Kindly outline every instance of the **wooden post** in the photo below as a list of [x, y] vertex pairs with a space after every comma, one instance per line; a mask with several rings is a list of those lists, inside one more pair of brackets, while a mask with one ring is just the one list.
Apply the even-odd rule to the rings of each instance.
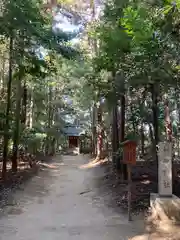
[[131, 165], [129, 164], [127, 164], [128, 179], [128, 221], [132, 221], [131, 210], [131, 200], [132, 196], [131, 193], [132, 195], [131, 190], [132, 181], [131, 176]]
[[128, 198], [127, 196], [128, 204], [128, 220], [131, 221], [132, 221], [131, 211], [132, 193], [131, 194], [132, 186], [132, 177], [131, 175], [132, 171], [131, 167], [136, 164], [136, 143], [137, 142], [128, 140], [122, 143], [123, 147], [123, 163], [127, 165], [127, 169], [128, 185]]

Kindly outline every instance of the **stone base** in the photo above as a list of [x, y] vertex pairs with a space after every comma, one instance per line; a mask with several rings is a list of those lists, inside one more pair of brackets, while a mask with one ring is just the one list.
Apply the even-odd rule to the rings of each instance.
[[153, 225], [153, 227], [158, 228], [160, 228], [168, 231], [168, 229], [174, 227], [172, 226], [179, 225], [180, 223], [180, 199], [174, 195], [173, 195], [170, 197], [164, 197], [159, 196], [159, 194], [152, 193], [150, 196], [150, 215], [148, 219], [148, 223]]

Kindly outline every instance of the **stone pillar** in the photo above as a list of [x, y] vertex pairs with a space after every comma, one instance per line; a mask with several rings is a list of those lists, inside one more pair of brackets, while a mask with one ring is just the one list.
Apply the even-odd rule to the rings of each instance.
[[151, 193], [150, 196], [150, 208], [151, 206], [150, 216], [148, 219], [148, 223], [151, 224], [157, 231], [157, 229], [163, 232], [167, 231], [167, 232], [174, 227], [174, 224], [180, 224], [180, 199], [174, 195], [172, 193], [172, 143], [170, 142], [160, 142], [159, 144], [158, 161], [158, 193]]
[[165, 196], [167, 197], [172, 196], [172, 142], [161, 142], [159, 143], [158, 162], [158, 192], [161, 197]]

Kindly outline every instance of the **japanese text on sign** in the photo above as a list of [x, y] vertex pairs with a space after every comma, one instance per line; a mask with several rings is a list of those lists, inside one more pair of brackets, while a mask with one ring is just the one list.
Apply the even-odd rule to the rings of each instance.
[[172, 143], [170, 142], [161, 142], [159, 143], [158, 162], [158, 183], [159, 193], [161, 196], [165, 196], [172, 195]]

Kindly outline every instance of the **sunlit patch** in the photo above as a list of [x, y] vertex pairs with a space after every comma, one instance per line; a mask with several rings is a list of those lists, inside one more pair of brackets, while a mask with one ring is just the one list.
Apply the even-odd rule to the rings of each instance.
[[147, 174], [143, 174], [142, 176], [143, 178], [147, 178], [149, 176]]
[[53, 169], [52, 171], [57, 173], [61, 171], [58, 169]]
[[40, 163], [41, 166], [51, 169], [57, 169], [57, 167], [56, 166], [52, 164]]
[[104, 158], [106, 159], [99, 160], [95, 159], [86, 164], [80, 166], [79, 168], [82, 169], [86, 169], [93, 168], [100, 165], [108, 162], [108, 159]]
[[144, 184], [146, 185], [151, 183], [151, 181], [149, 180], [144, 180], [140, 182]]
[[63, 163], [57, 163], [54, 165], [58, 166], [62, 166], [66, 165], [62, 162]]

